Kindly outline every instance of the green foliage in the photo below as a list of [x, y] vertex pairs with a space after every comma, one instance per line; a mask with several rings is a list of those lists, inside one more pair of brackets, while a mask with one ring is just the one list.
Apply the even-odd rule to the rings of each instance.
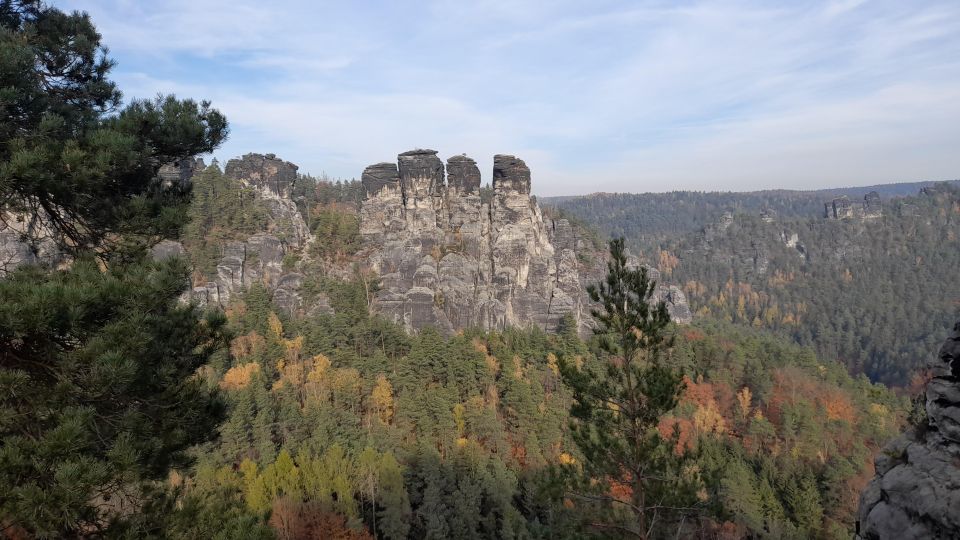
[[244, 240], [249, 236], [266, 228], [268, 221], [268, 212], [249, 189], [244, 189], [238, 181], [225, 176], [215, 164], [207, 167], [193, 177], [193, 196], [188, 213], [189, 220], [183, 231], [181, 238], [197, 272], [208, 280], [216, 276], [216, 266], [222, 256], [223, 245], [232, 240]]
[[204, 320], [191, 307], [178, 304], [178, 296], [187, 283], [187, 270], [180, 261], [138, 263], [102, 271], [89, 259], [79, 259], [70, 270], [48, 273], [36, 268], [24, 268], [0, 281], [0, 481], [6, 487], [0, 497], [0, 512], [5, 520], [38, 536], [53, 537], [89, 529], [100, 530], [122, 516], [120, 510], [135, 505], [142, 482], [163, 479], [170, 468], [185, 466], [189, 460], [184, 452], [190, 446], [209, 439], [223, 412], [217, 398], [193, 375], [221, 342], [222, 317], [211, 315]]
[[663, 438], [657, 428], [661, 418], [677, 405], [683, 386], [680, 374], [663, 362], [671, 341], [666, 334], [670, 319], [663, 301], [651, 306], [654, 285], [648, 278], [646, 268], [627, 267], [623, 238], [610, 241], [610, 256], [606, 280], [588, 289], [591, 299], [602, 306], [592, 313], [597, 323], [595, 331], [602, 352], [601, 363], [581, 369], [566, 362], [560, 364], [564, 382], [573, 389], [571, 434], [583, 456], [583, 478], [577, 478], [576, 490], [585, 501], [597, 501], [606, 508], [592, 525], [608, 528], [608, 533], [648, 537], [650, 523], [658, 517], [664, 529], [680, 517], [676, 511], [695, 504], [690, 497], [690, 479], [683, 477], [682, 462], [671, 453], [669, 441]]
[[162, 165], [175, 164], [216, 147], [227, 135], [227, 121], [207, 103], [164, 97], [120, 105], [120, 92], [108, 77], [112, 65], [87, 14], [66, 14], [39, 1], [5, 0], [0, 5], [0, 211], [6, 219], [30, 219], [36, 227], [24, 239], [35, 243], [48, 234], [71, 259], [70, 269], [53, 271], [29, 266], [9, 273], [0, 282], [0, 484], [0, 520], [6, 537], [163, 536], [150, 514], [168, 500], [159, 483], [171, 469], [189, 466], [188, 448], [210, 439], [224, 411], [220, 400], [197, 372], [224, 343], [222, 315], [202, 315], [178, 301], [189, 282], [185, 264], [177, 259], [161, 263], [142, 260], [143, 249], [159, 238], [176, 236], [183, 222], [190, 186], [164, 181], [157, 174]]
[[326, 206], [318, 206], [313, 210], [309, 224], [316, 239], [312, 247], [313, 254], [324, 259], [341, 259], [356, 252], [359, 248], [362, 240], [359, 229], [359, 219], [356, 212], [339, 205], [330, 205]]
[[156, 175], [159, 166], [214, 149], [227, 135], [226, 119], [205, 102], [182, 101], [169, 96], [150, 101], [134, 101], [120, 108], [120, 92], [108, 77], [112, 64], [88, 15], [77, 13], [67, 14], [33, 0], [19, 0], [0, 3], [0, 49], [0, 141], [0, 192], [3, 211], [41, 217], [62, 241], [63, 248], [73, 251], [96, 246], [102, 250], [119, 241], [128, 242], [135, 237], [174, 236], [182, 223], [190, 191], [182, 186], [162, 186]]
[[751, 192], [708, 192], [678, 191], [662, 193], [598, 193], [584, 196], [540, 198], [543, 206], [555, 208], [578, 217], [609, 237], [625, 237], [629, 247], [646, 252], [653, 252], [662, 244], [687, 234], [695, 233], [718, 221], [725, 212], [757, 215], [765, 211], [783, 221], [803, 220], [823, 215], [824, 203], [840, 195], [860, 200], [871, 191], [877, 191], [883, 198], [915, 195], [921, 188], [931, 186], [934, 182], [916, 182], [852, 188], [827, 189], [807, 191], [774, 190]]
[[[701, 315], [769, 328], [813, 348], [821, 357], [839, 359], [853, 373], [864, 373], [873, 380], [905, 387], [927, 356], [937, 349], [960, 312], [956, 303], [960, 290], [954, 270], [960, 263], [960, 252], [955, 247], [960, 236], [960, 190], [946, 186], [937, 191], [888, 204], [881, 219], [844, 221], [811, 219], [789, 223], [766, 223], [753, 216], [739, 215], [723, 234], [717, 233], [706, 247], [702, 238], [688, 237], [665, 248], [670, 253], [683, 254], [670, 279], [684, 284], [693, 309]], [[783, 229], [797, 233], [803, 246], [803, 255], [780, 239]], [[765, 260], [765, 271], [755, 262]]]
[[[960, 262], [960, 252], [955, 248], [960, 237], [960, 192], [954, 184], [943, 184], [916, 196], [885, 200], [882, 218], [837, 221], [822, 219], [822, 202], [836, 193], [759, 192], [750, 194], [686, 193], [631, 195], [600, 195], [564, 201], [560, 205], [609, 234], [626, 234], [628, 243], [663, 273], [664, 279], [682, 285], [696, 315], [772, 329], [816, 350], [820, 357], [839, 360], [853, 372], [887, 384], [905, 386], [926, 357], [937, 348], [960, 313], [957, 303], [960, 289], [954, 270]], [[724, 210], [734, 214], [727, 228], [714, 227]], [[775, 221], [767, 222], [758, 215], [764, 209], [776, 209]], [[787, 245], [794, 232], [800, 245]], [[919, 186], [910, 184], [913, 194]], [[669, 222], [658, 225], [650, 220]]]

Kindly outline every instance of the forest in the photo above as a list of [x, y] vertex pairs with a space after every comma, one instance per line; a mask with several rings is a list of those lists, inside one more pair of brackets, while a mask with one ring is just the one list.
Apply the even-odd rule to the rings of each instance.
[[[885, 201], [882, 216], [874, 219], [824, 219], [821, 209], [789, 219], [784, 211], [771, 218], [744, 201], [742, 210], [722, 216], [696, 230], [678, 235], [627, 236], [628, 242], [647, 263], [659, 269], [665, 279], [682, 285], [696, 315], [772, 330], [800, 344], [812, 347], [823, 357], [839, 360], [854, 374], [864, 373], [873, 380], [900, 387], [919, 384], [923, 376], [917, 369], [942, 340], [960, 313], [960, 286], [955, 277], [960, 239], [960, 189], [944, 182], [910, 196]], [[583, 201], [562, 210], [613, 235], [618, 228], [602, 229], [609, 214], [603, 205], [591, 210]], [[695, 215], [682, 211], [657, 214], [680, 220]], [[656, 213], [642, 205], [622, 208], [622, 212]], [[699, 226], [689, 220], [682, 228]]]
[[[900, 373], [875, 359], [884, 341], [858, 361], [845, 348], [820, 346], [821, 334], [791, 334], [777, 325], [815, 325], [818, 304], [785, 285], [782, 296], [749, 288], [757, 267], [731, 261], [729, 276], [687, 263], [688, 244], [664, 245], [657, 255], [661, 273], [683, 281], [702, 311], [691, 326], [672, 323], [663, 303], [651, 303], [654, 285], [644, 267], [627, 266], [626, 239], [611, 239], [606, 276], [588, 289], [597, 323], [592, 336], [581, 336], [568, 318], [555, 334], [532, 328], [409, 333], [370, 310], [377, 279], [359, 264], [358, 183], [301, 176], [293, 192], [306, 222], [317, 238], [303, 260], [307, 294], [324, 294], [332, 310], [294, 316], [278, 311], [267, 288], [254, 284], [220, 309], [183, 301], [182, 292], [211, 276], [224, 243], [254, 234], [265, 218], [261, 203], [212, 164], [186, 184], [158, 179], [159, 166], [213, 151], [230, 134], [226, 118], [208, 102], [166, 96], [124, 103], [110, 73], [113, 65], [90, 17], [30, 1], [0, 1], [0, 89], [0, 188], [3, 216], [42, 216], [43, 231], [28, 230], [16, 240], [37, 244], [55, 237], [66, 262], [4, 268], [0, 283], [0, 484], [0, 538], [366, 539], [451, 538], [851, 538], [859, 492], [873, 474], [873, 457], [886, 441], [919, 418], [913, 401], [863, 374]], [[947, 245], [958, 215], [957, 192], [948, 188], [915, 202], [923, 218], [884, 218], [884, 228], [830, 223], [841, 230], [817, 237], [817, 221], [800, 231], [811, 261], [828, 260], [846, 285], [829, 292], [849, 303], [838, 324], [845, 329], [867, 317], [858, 308], [876, 272], [913, 278], [913, 288], [943, 281], [940, 269], [957, 267], [942, 251], [916, 251], [908, 237]], [[740, 216], [715, 245], [738, 253], [740, 237], [764, 238], [767, 223]], [[904, 267], [877, 269], [862, 236], [899, 255]], [[148, 253], [162, 239], [180, 240], [187, 255], [158, 261]], [[844, 257], [832, 259], [813, 245], [846, 238]], [[772, 246], [766, 281], [789, 282]], [[897, 317], [917, 317], [934, 334], [939, 327], [912, 305]], [[875, 309], [896, 309], [887, 290], [875, 290]]]
[[[695, 233], [720, 220], [724, 213], [759, 215], [763, 213], [786, 221], [823, 216], [824, 204], [838, 197], [846, 196], [853, 201], [862, 201], [865, 194], [875, 191], [884, 199], [915, 195], [922, 189], [937, 184], [929, 182], [907, 182], [859, 187], [823, 189], [806, 191], [784, 190], [772, 190], [749, 192], [710, 192], [676, 191], [660, 193], [597, 193], [585, 196], [545, 197], [539, 198], [542, 204], [578, 217], [606, 235], [625, 237], [635, 249], [651, 249], [663, 242], [690, 233]], [[960, 180], [955, 180], [950, 184], [959, 185]]]

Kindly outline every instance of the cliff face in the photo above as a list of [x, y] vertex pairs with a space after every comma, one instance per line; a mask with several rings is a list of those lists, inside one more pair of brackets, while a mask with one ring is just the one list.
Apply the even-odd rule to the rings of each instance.
[[[190, 296], [201, 305], [226, 305], [232, 295], [256, 283], [263, 283], [272, 293], [274, 302], [278, 308], [288, 313], [294, 313], [308, 308], [313, 309], [319, 306], [304, 306], [300, 290], [304, 276], [293, 269], [284, 268], [284, 258], [291, 254], [300, 254], [312, 239], [308, 228], [290, 195], [293, 185], [297, 178], [297, 165], [281, 160], [272, 154], [247, 154], [241, 158], [230, 160], [223, 173], [254, 192], [258, 203], [267, 209], [269, 217], [267, 229], [254, 234], [243, 241], [230, 241], [223, 248], [223, 255], [217, 266], [217, 275], [215, 280], [194, 288]], [[156, 255], [162, 256], [168, 251], [177, 251], [173, 246], [162, 244], [153, 250]]]
[[[433, 150], [415, 150], [399, 154], [397, 164], [381, 163], [367, 167], [362, 177], [366, 197], [361, 207], [361, 233], [370, 250], [369, 264], [380, 275], [382, 288], [375, 299], [380, 313], [414, 331], [430, 325], [449, 332], [468, 327], [501, 329], [507, 326], [535, 326], [551, 331], [556, 329], [564, 315], [571, 314], [582, 332], [589, 328], [590, 320], [585, 285], [596, 281], [603, 273], [604, 253], [597, 253], [575, 230], [567, 220], [546, 218], [530, 194], [531, 172], [522, 159], [507, 155], [494, 156], [492, 197], [488, 203], [480, 197], [480, 172], [473, 159], [454, 155], [445, 166]], [[676, 318], [688, 323], [689, 311], [680, 289], [667, 287], [658, 290], [658, 297], [668, 301]]]
[[361, 178], [367, 196], [361, 208], [361, 234], [372, 250], [370, 265], [380, 275], [382, 288], [376, 299], [380, 313], [412, 330], [432, 326], [448, 332], [472, 326], [498, 330], [510, 325], [535, 325], [548, 330], [554, 330], [564, 314], [570, 313], [579, 321], [585, 321], [574, 232], [567, 220], [546, 221], [530, 195], [530, 171], [522, 160], [506, 155], [495, 156], [492, 199], [488, 204], [480, 200], [480, 171], [472, 159], [459, 155], [449, 159], [446, 169], [434, 150], [416, 150], [399, 154], [397, 164], [383, 163], [368, 167]]
[[876, 219], [882, 217], [882, 202], [879, 194], [874, 190], [865, 195], [863, 201], [858, 203], [851, 202], [849, 198], [844, 195], [824, 204], [824, 217], [828, 219], [837, 219], [837, 220], [862, 218], [863, 219]]
[[932, 378], [926, 386], [926, 408], [928, 427], [908, 433], [888, 444], [876, 459], [876, 476], [868, 485], [861, 497], [858, 521], [858, 538], [865, 540], [895, 539], [960, 538], [960, 322], [937, 355], [926, 364]]

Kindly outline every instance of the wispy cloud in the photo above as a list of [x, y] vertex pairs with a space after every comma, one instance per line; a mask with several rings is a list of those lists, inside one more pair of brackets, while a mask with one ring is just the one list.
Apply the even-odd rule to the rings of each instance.
[[479, 159], [487, 176], [493, 152], [521, 154], [534, 170], [534, 191], [541, 194], [688, 189], [808, 188], [827, 185], [960, 177], [960, 49], [960, 5], [952, 0], [917, 2], [846, 0], [818, 3], [725, 1], [548, 3], [487, 0], [471, 3], [438, 0], [413, 6], [394, 2], [322, 3], [299, 0], [266, 3], [247, 0], [61, 1], [58, 6], [89, 10], [119, 62], [116, 75], [128, 96], [150, 96], [159, 91], [213, 100], [231, 119], [233, 136], [217, 155], [228, 158], [249, 151], [274, 152], [301, 165], [303, 171], [357, 177], [365, 164], [384, 160], [411, 147], [433, 147], [448, 155], [465, 152]]

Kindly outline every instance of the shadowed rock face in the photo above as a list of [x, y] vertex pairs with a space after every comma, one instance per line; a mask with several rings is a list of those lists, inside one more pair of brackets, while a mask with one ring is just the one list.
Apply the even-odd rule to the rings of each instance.
[[474, 160], [464, 155], [449, 157], [447, 164], [447, 184], [450, 191], [459, 194], [469, 194], [478, 192], [481, 184], [481, 176], [480, 171]]
[[288, 198], [292, 187], [297, 178], [297, 166], [279, 159], [273, 154], [261, 154], [249, 153], [238, 159], [231, 159], [227, 164], [224, 171], [225, 175], [233, 178], [242, 179], [249, 185], [280, 198]]
[[910, 431], [887, 445], [875, 460], [876, 476], [868, 485], [861, 496], [858, 520], [858, 538], [864, 540], [897, 539], [960, 538], [960, 323], [958, 323], [936, 357], [931, 358], [926, 365], [932, 377], [926, 388], [927, 429]]
[[531, 176], [530, 171], [523, 160], [511, 155], [501, 155], [499, 154], [494, 156], [493, 187], [496, 193], [507, 193], [511, 191], [524, 194], [530, 194], [531, 180]]
[[[360, 212], [361, 232], [370, 250], [369, 264], [380, 275], [382, 287], [375, 300], [380, 313], [414, 331], [431, 325], [449, 333], [467, 327], [499, 330], [507, 326], [537, 326], [550, 332], [556, 329], [564, 315], [571, 314], [584, 332], [591, 324], [585, 286], [603, 276], [605, 253], [597, 253], [565, 219], [546, 219], [531, 196], [531, 172], [522, 159], [507, 155], [494, 156], [492, 202], [482, 203], [479, 193], [481, 178], [475, 161], [463, 155], [450, 157], [445, 168], [433, 150], [415, 150], [398, 155], [398, 165], [383, 163], [368, 167], [361, 178], [367, 194]], [[681, 322], [688, 322], [689, 313], [682, 290], [664, 287], [657, 294], [669, 303], [682, 300]]]

